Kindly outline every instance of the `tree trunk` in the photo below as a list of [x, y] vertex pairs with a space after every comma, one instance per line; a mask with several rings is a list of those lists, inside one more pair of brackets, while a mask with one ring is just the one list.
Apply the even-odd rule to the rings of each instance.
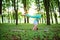
[[16, 9], [15, 13], [16, 11], [16, 25], [18, 25], [18, 11]]
[[[25, 13], [23, 14], [26, 14], [26, 0], [24, 2], [24, 9]], [[26, 17], [24, 15], [24, 23], [26, 23]]]
[[59, 14], [60, 17], [60, 4], [59, 0], [57, 0], [58, 2]]
[[17, 1], [17, 6], [15, 0], [14, 1], [14, 8], [16, 15], [16, 25], [18, 25], [18, 0]]
[[50, 8], [50, 12], [51, 14], [50, 15], [52, 23], [53, 25], [53, 14], [52, 16], [53, 8], [53, 4], [51, 2], [50, 5], [51, 3]]
[[8, 23], [10, 23], [9, 12], [9, 7], [8, 10]]
[[49, 4], [50, 0], [43, 0], [46, 12], [47, 20], [47, 25], [50, 25], [50, 17], [49, 12], [50, 2]]
[[2, 17], [2, 24], [3, 22], [3, 15], [1, 15]]
[[57, 15], [55, 11], [54, 10], [54, 15], [56, 24], [58, 24]]
[[42, 24], [43, 22], [43, 14], [42, 16]]
[[[25, 13], [24, 14], [28, 13], [27, 12], [28, 7], [27, 9], [28, 6], [27, 5], [27, 0], [22, 0], [23, 5], [24, 7], [24, 11]], [[24, 15], [24, 23], [29, 23], [29, 17], [25, 17]]]
[[60, 1], [58, 0], [58, 4], [59, 12], [59, 21], [60, 19]]
[[[60, 15], [60, 5], [59, 6], [59, 17]], [[58, 3], [60, 4], [60, 2]]]
[[[26, 17], [27, 21], [28, 24], [29, 22], [29, 17]], [[28, 10], [26, 10], [26, 15], [28, 12]]]
[[[47, 25], [50, 25], [50, 15], [48, 10], [46, 11], [47, 19]], [[48, 8], [47, 7], [47, 9], [48, 9]]]
[[26, 23], [26, 17], [24, 15], [24, 23]]
[[53, 23], [53, 18], [52, 13], [51, 11], [51, 15], [52, 25]]
[[[24, 23], [26, 23], [26, 16], [24, 16]], [[24, 6], [25, 13], [23, 14], [26, 14], [26, 7]]]
[[0, 0], [0, 14], [2, 14], [2, 0]]
[[44, 15], [44, 23], [46, 24], [47, 23], [46, 20], [46, 13], [42, 14]]
[[54, 15], [56, 24], [58, 24], [57, 15], [55, 10], [57, 9], [55, 8], [53, 8]]
[[2, 0], [0, 0], [0, 14], [2, 18], [2, 24], [3, 22], [3, 15], [1, 15], [2, 13]]
[[17, 4], [16, 15], [16, 25], [18, 25], [18, 0], [17, 0]]
[[52, 11], [53, 11], [51, 7], [50, 8], [50, 14], [51, 12], [50, 17], [53, 25], [53, 18]]
[[27, 17], [27, 23], [29, 23], [29, 17]]

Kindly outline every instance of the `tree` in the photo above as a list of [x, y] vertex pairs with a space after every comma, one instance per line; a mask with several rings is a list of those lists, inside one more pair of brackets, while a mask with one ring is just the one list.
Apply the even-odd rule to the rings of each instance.
[[[4, 13], [6, 6], [5, 7], [5, 2], [6, 1], [2, 0], [2, 13]], [[1, 15], [2, 17], [2, 24], [4, 20], [3, 19], [3, 14]]]
[[[24, 9], [25, 14], [24, 12], [25, 15], [29, 9], [31, 4], [30, 0], [22, 0], [23, 5]], [[25, 17], [24, 15], [24, 23], [27, 23], [25, 22], [29, 23], [29, 17]], [[26, 20], [27, 18], [27, 22]]]
[[50, 8], [50, 15], [52, 23], [53, 25], [53, 19], [52, 10]]
[[57, 15], [55, 10], [57, 9], [53, 8], [54, 15], [56, 24], [58, 24]]
[[45, 9], [46, 11], [47, 21], [47, 25], [50, 25], [50, 19], [49, 10], [50, 4], [50, 0], [43, 0]]
[[[24, 8], [25, 13], [23, 14], [26, 14], [26, 0], [22, 0], [22, 1]], [[26, 17], [24, 15], [24, 23], [26, 23]]]
[[2, 0], [0, 0], [0, 14], [2, 14]]
[[59, 15], [59, 19], [60, 17], [60, 0], [56, 0], [58, 5]]
[[14, 10], [16, 14], [16, 25], [18, 25], [18, 0], [17, 1], [17, 6], [16, 4], [16, 0], [14, 0]]
[[10, 23], [10, 19], [9, 15], [10, 17], [9, 12], [9, 7], [11, 6], [10, 1], [11, 0], [6, 0], [6, 3], [5, 1], [6, 5], [5, 3], [6, 6], [8, 10], [7, 14], [8, 12], [8, 23]]
[[[8, 16], [6, 16], [8, 19], [8, 23], [10, 23], [10, 14], [9, 16], [10, 11], [9, 13], [9, 9], [11, 6], [11, 0], [2, 0], [2, 13], [3, 11], [2, 17], [2, 21], [4, 16], [3, 15], [5, 12], [5, 10], [8, 14]], [[8, 8], [8, 12], [7, 10]], [[2, 22], [3, 24], [3, 21]]]
[[3, 22], [3, 15], [1, 15], [2, 13], [2, 0], [0, 0], [0, 14], [2, 17], [2, 24]]
[[59, 17], [60, 15], [60, 0], [59, 3], [59, 7], [58, 5], [59, 9]]
[[54, 14], [56, 24], [58, 24], [57, 16], [56, 11], [55, 11], [57, 6], [55, 1], [53, 0], [50, 1], [52, 10]]
[[60, 15], [60, 0], [56, 0], [56, 2], [58, 6], [59, 12], [59, 17]]
[[53, 25], [53, 17], [52, 12], [53, 14], [53, 9], [52, 2], [50, 2], [50, 17]]

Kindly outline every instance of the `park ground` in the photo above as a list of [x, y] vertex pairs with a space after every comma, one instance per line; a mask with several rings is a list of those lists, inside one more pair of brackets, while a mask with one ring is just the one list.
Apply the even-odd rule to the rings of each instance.
[[20, 24], [16, 25], [14, 24], [10, 24], [4, 23], [6, 24], [0, 24], [0, 40], [60, 40], [60, 24], [51, 24], [53, 25], [40, 24], [38, 26], [38, 30], [32, 30], [33, 26], [32, 24]]

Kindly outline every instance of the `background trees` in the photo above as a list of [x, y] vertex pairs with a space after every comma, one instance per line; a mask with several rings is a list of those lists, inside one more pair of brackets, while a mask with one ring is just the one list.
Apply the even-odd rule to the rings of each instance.
[[50, 25], [50, 19], [49, 10], [50, 4], [50, 0], [43, 0], [46, 12], [47, 20], [47, 25]]
[[[0, 5], [0, 14], [3, 14], [0, 16], [0, 18], [2, 18], [2, 20], [0, 19], [2, 21], [3, 24], [3, 21], [5, 21], [4, 19], [5, 19], [4, 17], [6, 17], [6, 21], [8, 19], [8, 23], [13, 23], [9, 21], [14, 21], [10, 18], [13, 17], [13, 12], [15, 16], [15, 19], [14, 18], [15, 22], [14, 23], [16, 23], [16, 26], [18, 24], [19, 20], [18, 20], [19, 18], [18, 18], [18, 15], [22, 16], [17, 12], [20, 11], [22, 13], [20, 10], [22, 10], [20, 8], [23, 8], [24, 9], [24, 14], [25, 14], [30, 11], [29, 11], [32, 5], [34, 5], [33, 7], [35, 6], [36, 7], [37, 7], [40, 12], [38, 12], [42, 14], [42, 18], [40, 19], [40, 21], [43, 24], [44, 23], [45, 24], [46, 23], [47, 25], [50, 25], [52, 23], [53, 24], [54, 23], [58, 24], [59, 23], [59, 20], [60, 20], [59, 17], [60, 16], [60, 1], [59, 0], [2, 0], [2, 1], [0, 1], [0, 3], [1, 5]], [[24, 23], [29, 23], [29, 18], [28, 17], [24, 17]], [[10, 8], [12, 8], [12, 10]], [[6, 14], [6, 16], [4, 16]], [[9, 16], [12, 15], [12, 16]], [[33, 4], [33, 3], [35, 3]], [[34, 5], [35, 4], [35, 5]], [[22, 6], [21, 5], [22, 5]], [[10, 10], [11, 10], [11, 11]], [[13, 10], [13, 11], [12, 11]], [[23, 19], [23, 18], [22, 19]]]

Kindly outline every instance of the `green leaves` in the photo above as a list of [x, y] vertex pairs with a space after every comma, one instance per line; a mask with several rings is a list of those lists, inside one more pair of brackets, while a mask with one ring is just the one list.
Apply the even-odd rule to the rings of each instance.
[[22, 2], [24, 6], [24, 8], [25, 6], [28, 11], [31, 5], [32, 1], [33, 0], [22, 0]]

